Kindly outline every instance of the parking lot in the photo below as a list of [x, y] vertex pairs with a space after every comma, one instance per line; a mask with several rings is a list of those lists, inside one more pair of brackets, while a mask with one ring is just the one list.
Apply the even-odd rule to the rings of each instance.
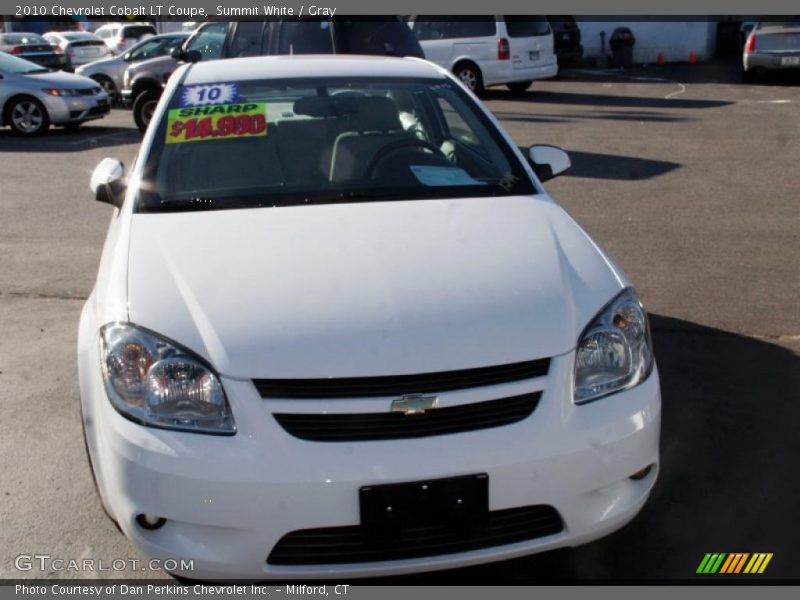
[[[402, 583], [480, 580], [523, 583], [552, 578], [689, 578], [706, 552], [773, 552], [767, 577], [798, 577], [800, 550], [793, 527], [800, 498], [798, 423], [800, 419], [800, 168], [800, 86], [790, 80], [764, 85], [741, 85], [729, 76], [729, 64], [616, 72], [567, 71], [557, 80], [536, 83], [526, 94], [490, 90], [485, 101], [520, 146], [554, 144], [569, 150], [574, 166], [568, 174], [547, 184], [548, 191], [618, 262], [634, 282], [650, 313], [663, 396], [662, 467], [654, 494], [637, 520], [609, 538], [583, 547], [456, 572], [401, 579]], [[36, 553], [68, 558], [141, 558], [102, 512], [85, 459], [80, 426], [75, 347], [79, 312], [92, 287], [112, 208], [93, 201], [88, 189], [89, 173], [104, 156], [117, 157], [130, 166], [141, 138], [128, 111], [119, 109], [73, 133], [57, 129], [38, 139], [20, 139], [0, 129], [0, 401], [4, 431], [0, 437], [0, 577], [86, 577], [78, 572], [18, 572], [13, 557]], [[134, 578], [166, 575], [129, 569], [96, 575]]]

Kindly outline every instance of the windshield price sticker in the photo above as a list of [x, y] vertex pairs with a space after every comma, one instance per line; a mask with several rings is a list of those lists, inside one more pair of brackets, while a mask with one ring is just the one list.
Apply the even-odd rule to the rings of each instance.
[[211, 140], [257, 137], [265, 137], [267, 133], [266, 112], [266, 103], [245, 103], [217, 106], [207, 106], [191, 108], [179, 108], [170, 110], [168, 116], [166, 139], [166, 144]]
[[232, 104], [237, 102], [239, 98], [239, 83], [220, 83], [196, 85], [185, 86], [182, 91], [179, 101], [179, 107], [185, 107]]

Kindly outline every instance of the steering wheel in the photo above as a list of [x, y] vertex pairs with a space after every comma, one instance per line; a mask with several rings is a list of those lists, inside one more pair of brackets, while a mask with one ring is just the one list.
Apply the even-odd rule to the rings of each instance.
[[380, 148], [374, 155], [370, 161], [364, 172], [364, 178], [369, 179], [379, 164], [385, 160], [391, 154], [407, 147], [415, 147], [429, 150], [447, 160], [443, 152], [436, 146], [428, 141], [415, 138], [401, 139], [390, 143]]

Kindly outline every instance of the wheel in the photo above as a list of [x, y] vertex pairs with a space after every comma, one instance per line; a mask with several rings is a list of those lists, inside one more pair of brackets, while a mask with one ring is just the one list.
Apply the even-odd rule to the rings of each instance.
[[133, 104], [133, 114], [134, 120], [137, 126], [142, 133], [146, 131], [149, 123], [153, 115], [161, 95], [160, 91], [154, 90], [146, 90], [137, 96]]
[[108, 95], [109, 104], [113, 106], [118, 102], [120, 98], [118, 89], [112, 80], [105, 76], [95, 76], [91, 78], [99, 84]]
[[16, 133], [20, 135], [31, 136], [39, 135], [45, 132], [50, 124], [49, 117], [45, 108], [40, 102], [33, 98], [24, 97], [12, 101], [7, 108], [6, 118], [6, 122], [12, 129]]
[[454, 73], [459, 80], [469, 89], [475, 93], [478, 94], [483, 92], [483, 84], [481, 72], [476, 66], [470, 63], [461, 63], [454, 68]]
[[750, 70], [742, 70], [742, 83], [756, 83], [762, 80], [765, 72], [763, 68], [758, 67]]
[[521, 93], [526, 91], [532, 84], [532, 79], [527, 81], [513, 82], [507, 84], [507, 88], [512, 92], [517, 93]]

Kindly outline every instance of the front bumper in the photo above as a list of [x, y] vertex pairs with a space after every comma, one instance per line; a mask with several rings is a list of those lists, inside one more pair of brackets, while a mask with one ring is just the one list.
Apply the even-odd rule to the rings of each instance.
[[[237, 435], [228, 437], [175, 432], [142, 427], [117, 414], [106, 397], [95, 347], [81, 352], [80, 364], [82, 401], [88, 441], [103, 502], [138, 549], [152, 558], [193, 560], [192, 570], [176, 571], [186, 577], [212, 579], [318, 578], [399, 574], [471, 565], [586, 543], [615, 531], [635, 516], [645, 502], [657, 476], [660, 421], [660, 395], [657, 371], [638, 387], [583, 406], [574, 406], [563, 392], [571, 386], [573, 354], [553, 358], [548, 377], [439, 395], [441, 406], [460, 404], [542, 390], [541, 402], [531, 416], [516, 424], [485, 430], [415, 439], [343, 443], [309, 442], [292, 437], [271, 417], [273, 412], [320, 412], [325, 409], [346, 412], [366, 412], [387, 409], [391, 399], [339, 400], [333, 402], [261, 399], [251, 381], [222, 378], [238, 427]], [[476, 473], [489, 474], [489, 510], [544, 504], [555, 507], [565, 523], [561, 533], [513, 544], [445, 555], [379, 562], [288, 566], [267, 564], [271, 549], [287, 532], [359, 524], [359, 488], [364, 485], [415, 481]], [[145, 530], [134, 521], [142, 513], [167, 518], [166, 524], [158, 530]], [[629, 476], [652, 464], [651, 472], [641, 480], [632, 480]]]
[[42, 94], [37, 97], [45, 104], [52, 125], [67, 125], [102, 118], [110, 112], [110, 107], [107, 95], [104, 91], [96, 95], [90, 96], [68, 97], [52, 96], [48, 94]]

